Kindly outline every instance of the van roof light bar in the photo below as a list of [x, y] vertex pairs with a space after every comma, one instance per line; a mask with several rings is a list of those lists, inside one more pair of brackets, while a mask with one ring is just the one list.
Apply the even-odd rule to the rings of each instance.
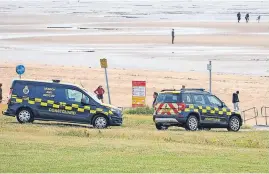
[[55, 79], [51, 80], [55, 83], [60, 83], [60, 80], [53, 80]]

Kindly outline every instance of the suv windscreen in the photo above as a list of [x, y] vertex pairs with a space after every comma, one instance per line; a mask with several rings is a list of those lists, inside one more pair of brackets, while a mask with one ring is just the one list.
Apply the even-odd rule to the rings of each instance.
[[156, 103], [176, 103], [181, 102], [181, 96], [180, 94], [168, 93], [160, 93], [157, 98]]

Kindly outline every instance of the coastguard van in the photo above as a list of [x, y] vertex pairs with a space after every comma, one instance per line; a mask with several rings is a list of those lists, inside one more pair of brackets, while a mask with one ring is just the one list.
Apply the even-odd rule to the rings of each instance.
[[14, 80], [11, 86], [8, 103], [8, 109], [2, 113], [7, 116], [12, 116], [16, 117], [19, 123], [30, 123], [35, 120], [52, 121], [59, 121], [75, 123], [89, 124], [100, 129], [110, 126], [120, 126], [122, 123], [122, 113], [120, 109], [111, 105], [104, 104], [94, 95], [79, 86], [72, 84], [66, 84], [62, 83], [58, 80], [53, 80], [52, 82], [48, 82], [28, 80]]

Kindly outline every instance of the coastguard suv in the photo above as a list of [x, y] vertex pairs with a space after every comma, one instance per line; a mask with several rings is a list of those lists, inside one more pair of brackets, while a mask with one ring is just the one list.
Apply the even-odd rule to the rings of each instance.
[[230, 131], [238, 131], [242, 125], [242, 120], [241, 116], [239, 112], [232, 112], [220, 99], [213, 95], [203, 89], [182, 89], [180, 90], [162, 90], [159, 94], [156, 100], [154, 108], [155, 109], [153, 117], [157, 129], [160, 130], [168, 129], [169, 126], [176, 126], [183, 127], [187, 130], [194, 131], [200, 129], [223, 128], [227, 128], [229, 132]]
[[122, 114], [121, 110], [113, 106], [103, 104], [93, 95], [81, 87], [73, 84], [66, 84], [62, 83], [58, 80], [53, 80], [53, 82], [47, 82], [27, 80], [14, 80], [11, 87], [7, 110], [3, 112], [4, 115], [9, 116], [15, 116], [20, 123], [32, 122], [35, 120], [59, 121], [90, 124], [97, 128], [105, 128], [108, 126], [120, 126], [122, 123]]

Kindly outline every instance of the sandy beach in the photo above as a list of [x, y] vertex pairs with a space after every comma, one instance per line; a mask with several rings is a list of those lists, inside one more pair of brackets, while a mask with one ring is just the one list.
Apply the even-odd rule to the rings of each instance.
[[[132, 80], [145, 80], [147, 83], [147, 95], [146, 102], [150, 107], [152, 103], [152, 96], [153, 92], [162, 90], [163, 89], [171, 88], [180, 89], [182, 85], [186, 85], [189, 88], [203, 88], [208, 89], [208, 74], [206, 73], [187, 72], [183, 73], [174, 72], [156, 71], [125, 69], [108, 69], [109, 81], [111, 94], [112, 104], [121, 107], [130, 107], [132, 101], [131, 97], [132, 85]], [[213, 73], [212, 92], [219, 97], [232, 109], [231, 97], [232, 99], [232, 93], [236, 90], [240, 90], [240, 106], [241, 110], [248, 109], [254, 107], [260, 108], [269, 102], [268, 96], [269, 98], [268, 88], [269, 84], [268, 77], [263, 76], [235, 75], [219, 73]], [[23, 79], [45, 80], [50, 81], [53, 79], [61, 79], [62, 82], [74, 83], [80, 85], [82, 84], [88, 91], [93, 92], [98, 85], [101, 84], [105, 87], [105, 79], [104, 70], [99, 68], [98, 69], [83, 67], [54, 66], [46, 65], [41, 65], [43, 66], [27, 64], [27, 69], [25, 75], [23, 75]], [[0, 64], [0, 72], [1, 74], [0, 81], [4, 84], [3, 89], [4, 98], [6, 98], [9, 91], [10, 85], [12, 80], [18, 78], [15, 72], [15, 65], [11, 64]], [[252, 112], [247, 112], [246, 118], [251, 117]], [[260, 118], [259, 121], [260, 124], [264, 123], [264, 119]], [[254, 120], [247, 123], [250, 124], [254, 124]], [[107, 95], [105, 97], [105, 102], [108, 102]]]
[[[208, 89], [208, 74], [206, 66], [210, 59], [213, 64], [213, 93], [225, 101], [227, 105], [231, 107], [231, 96], [234, 91], [239, 90], [242, 110], [254, 107], [268, 106], [269, 49], [269, 26], [267, 9], [269, 2], [253, 1], [246, 2], [245, 6], [240, 6], [242, 1], [228, 2], [221, 0], [215, 1], [209, 6], [204, 6], [201, 1], [196, 1], [191, 4], [184, 0], [181, 5], [176, 2], [155, 1], [131, 2], [125, 3], [121, 2], [115, 3], [107, 2], [107, 7], [98, 1], [59, 1], [11, 1], [0, 1], [2, 9], [0, 17], [0, 81], [3, 85], [3, 94], [6, 99], [12, 79], [16, 78], [15, 68], [16, 64], [24, 64], [27, 68], [26, 73], [22, 78], [42, 80], [60, 79], [65, 82], [83, 84], [89, 91], [93, 91], [100, 83], [105, 86], [104, 74], [99, 64], [99, 59], [105, 57], [109, 60], [109, 79], [111, 90], [112, 103], [117, 106], [124, 107], [131, 107], [131, 80], [147, 80], [147, 104], [151, 105], [153, 92], [166, 88], [180, 88], [183, 84], [188, 87], [203, 88]], [[251, 14], [251, 21], [247, 25], [243, 20], [238, 24], [234, 18], [239, 9], [244, 15], [251, 8], [255, 10]], [[171, 45], [171, 31], [173, 27], [176, 33], [175, 44]], [[260, 24], [255, 19], [261, 12], [263, 16]]]

